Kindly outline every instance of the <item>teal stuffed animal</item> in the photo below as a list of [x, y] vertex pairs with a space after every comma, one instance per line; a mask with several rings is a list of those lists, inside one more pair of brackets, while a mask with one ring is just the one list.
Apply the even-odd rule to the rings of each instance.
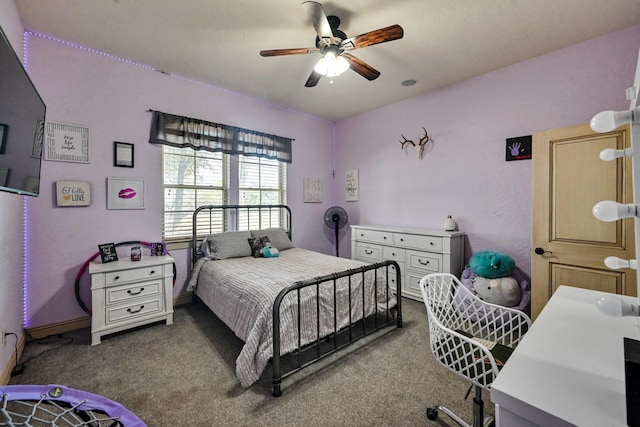
[[515, 261], [507, 255], [499, 252], [487, 251], [481, 251], [483, 252], [478, 252], [471, 256], [469, 263], [469, 266], [477, 276], [479, 276], [490, 279], [511, 276], [515, 267]]
[[267, 258], [271, 258], [278, 257], [279, 255], [279, 251], [278, 249], [271, 246], [264, 246], [264, 247], [260, 249], [260, 252], [263, 257]]

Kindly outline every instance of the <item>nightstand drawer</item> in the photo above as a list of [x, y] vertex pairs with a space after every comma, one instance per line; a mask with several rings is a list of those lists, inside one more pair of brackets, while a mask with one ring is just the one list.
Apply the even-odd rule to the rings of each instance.
[[436, 272], [441, 272], [440, 267], [442, 259], [441, 255], [437, 254], [432, 254], [423, 252], [411, 251], [407, 251], [407, 259], [408, 269], [424, 271], [425, 273]]
[[393, 234], [390, 232], [362, 229], [357, 230], [357, 240], [370, 242], [388, 244], [392, 244], [393, 238]]
[[143, 300], [137, 303], [133, 304], [111, 307], [107, 307], [106, 316], [107, 314], [106, 324], [116, 323], [128, 319], [161, 312], [162, 308], [162, 303], [159, 298], [157, 299]]
[[160, 265], [155, 266], [109, 272], [105, 273], [105, 284], [110, 285], [148, 279], [156, 277], [162, 277], [163, 271], [163, 267]]
[[432, 251], [441, 252], [443, 247], [443, 240], [441, 237], [429, 236], [412, 234], [394, 233], [394, 244], [401, 246]]
[[106, 304], [109, 305], [116, 303], [122, 303], [122, 302], [133, 298], [146, 297], [150, 295], [159, 295], [161, 292], [162, 282], [159, 280], [156, 281], [152, 281], [121, 286], [110, 288], [106, 288]]
[[381, 260], [381, 247], [376, 245], [371, 245], [364, 243], [357, 243], [356, 247], [357, 255], [357, 259], [364, 261], [372, 262], [376, 262]]

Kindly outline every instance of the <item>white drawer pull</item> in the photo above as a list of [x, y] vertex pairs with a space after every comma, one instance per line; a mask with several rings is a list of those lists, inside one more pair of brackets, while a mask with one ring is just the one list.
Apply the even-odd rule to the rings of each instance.
[[424, 262], [420, 259], [418, 259], [418, 262], [422, 265], [428, 265], [429, 263], [428, 259], [426, 262]]
[[127, 309], [127, 312], [131, 314], [134, 314], [139, 312], [144, 308], [144, 304], [143, 306], [142, 304], [138, 310], [133, 310], [130, 308]]
[[127, 293], [130, 295], [138, 295], [144, 291], [144, 287], [141, 287], [138, 292], [132, 292], [131, 290], [127, 290]]

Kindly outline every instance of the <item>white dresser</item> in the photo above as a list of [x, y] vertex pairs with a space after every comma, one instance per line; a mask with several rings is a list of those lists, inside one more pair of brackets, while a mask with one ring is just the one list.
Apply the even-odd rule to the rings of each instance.
[[107, 263], [91, 262], [89, 268], [91, 279], [92, 305], [92, 345], [100, 344], [102, 336], [153, 322], [164, 320], [168, 326], [173, 323], [173, 258], [169, 256], [145, 256], [139, 261], [121, 260]]
[[402, 296], [422, 300], [419, 284], [420, 279], [429, 273], [442, 272], [451, 273], [460, 278], [464, 265], [464, 244], [465, 232], [451, 232], [429, 229], [396, 227], [375, 225], [352, 225], [351, 230], [351, 255], [353, 259], [371, 263], [386, 260], [392, 260], [397, 262], [401, 268]]

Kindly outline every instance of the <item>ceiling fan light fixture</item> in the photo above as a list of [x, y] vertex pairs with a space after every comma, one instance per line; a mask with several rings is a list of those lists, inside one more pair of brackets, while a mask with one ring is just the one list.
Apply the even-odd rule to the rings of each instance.
[[336, 56], [336, 55], [333, 51], [329, 51], [320, 59], [314, 68], [316, 72], [324, 76], [333, 77], [340, 75], [346, 71], [350, 68], [350, 64], [344, 57], [340, 55]]

